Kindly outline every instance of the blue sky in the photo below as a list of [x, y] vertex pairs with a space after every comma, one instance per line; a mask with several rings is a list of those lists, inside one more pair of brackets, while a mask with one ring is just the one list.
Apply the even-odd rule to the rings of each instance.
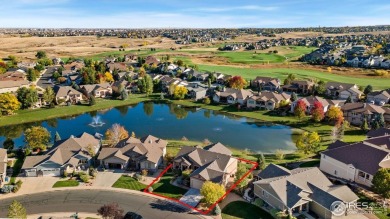
[[390, 24], [390, 0], [384, 0], [266, 0], [151, 0], [0, 0], [2, 8], [0, 15], [0, 27], [50, 27], [63, 28], [67, 27], [80, 28], [84, 27], [89, 28], [169, 28], [208, 28], [219, 27], [224, 28], [255, 27], [297, 27], [338, 26], [353, 26]]

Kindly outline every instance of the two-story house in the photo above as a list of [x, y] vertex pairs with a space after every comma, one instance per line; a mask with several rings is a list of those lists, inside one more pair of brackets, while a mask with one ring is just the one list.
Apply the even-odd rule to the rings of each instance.
[[267, 77], [263, 77], [259, 76], [252, 80], [251, 83], [251, 87], [255, 89], [256, 90], [260, 90], [260, 91], [264, 90], [271, 91], [276, 91], [280, 89], [280, 83], [279, 79], [275, 78]]
[[367, 94], [366, 98], [366, 102], [369, 103], [378, 105], [382, 106], [388, 103], [390, 103], [390, 89], [386, 89], [388, 90], [376, 91], [374, 91]]
[[335, 100], [325, 99], [321, 97], [317, 96], [309, 96], [307, 97], [301, 98], [293, 102], [292, 102], [290, 111], [293, 113], [298, 101], [300, 100], [304, 102], [306, 106], [306, 112], [307, 114], [311, 114], [311, 111], [314, 106], [314, 105], [316, 102], [320, 102], [323, 107], [323, 110], [325, 114], [331, 106], [333, 106], [338, 107], [342, 105], [344, 101], [342, 100]]
[[312, 93], [315, 83], [310, 81], [304, 80], [295, 80], [291, 82], [291, 84], [284, 85], [283, 84], [282, 89], [284, 92], [288, 92], [290, 93], [295, 92], [296, 94], [300, 94], [307, 95]]
[[332, 98], [333, 99], [340, 99], [345, 100], [349, 98], [350, 96], [353, 101], [358, 101], [361, 97], [364, 94], [357, 88], [359, 87], [355, 84], [343, 83], [337, 82], [328, 82], [326, 85], [326, 95]]
[[284, 92], [280, 93], [279, 93], [264, 91], [250, 97], [247, 101], [247, 107], [250, 108], [257, 108], [270, 110], [274, 110], [274, 109], [279, 107], [283, 100], [285, 104], [289, 104], [290, 100], [290, 95]]
[[253, 92], [249, 90], [242, 89], [224, 88], [222, 89], [224, 90], [215, 92], [213, 96], [213, 101], [217, 103], [234, 104], [236, 104], [245, 105], [247, 100], [251, 97], [253, 96]]
[[364, 103], [358, 102], [360, 103], [347, 103], [342, 106], [341, 109], [343, 113], [344, 119], [348, 121], [351, 124], [356, 125], [360, 125], [363, 123], [364, 119], [367, 119], [369, 125], [371, 121], [377, 119], [380, 114], [383, 114], [386, 122], [390, 122], [390, 118], [389, 118], [385, 115], [389, 114], [389, 109], [384, 107], [379, 106], [372, 104]]
[[55, 98], [55, 102], [60, 105], [61, 104], [69, 103], [74, 104], [75, 104], [81, 101], [82, 99], [82, 93], [69, 86], [55, 86], [54, 88]]

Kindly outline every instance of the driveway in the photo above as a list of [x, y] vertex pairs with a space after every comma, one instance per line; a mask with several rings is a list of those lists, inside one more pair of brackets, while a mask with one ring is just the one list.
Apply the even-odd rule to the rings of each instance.
[[141, 194], [133, 194], [121, 191], [105, 190], [96, 190], [80, 189], [76, 190], [60, 190], [34, 194], [18, 196], [10, 198], [2, 199], [0, 202], [0, 218], [7, 217], [8, 207], [14, 199], [20, 202], [26, 209], [28, 215], [32, 215], [47, 214], [59, 212], [68, 212], [71, 214], [66, 214], [67, 216], [77, 212], [92, 213], [96, 213], [98, 208], [105, 204], [116, 202], [125, 212], [130, 211], [135, 212], [146, 218], [180, 218], [187, 219], [204, 217], [201, 215], [195, 214], [188, 209], [181, 206], [176, 205], [169, 201], [164, 200]]
[[94, 180], [92, 185], [98, 187], [112, 187], [113, 184], [122, 176], [124, 172], [122, 171], [107, 171], [103, 172], [99, 172]]
[[46, 71], [41, 75], [37, 82], [37, 86], [42, 87], [40, 88], [45, 89], [50, 86], [51, 87], [53, 87], [53, 84], [50, 82], [48, 81], [51, 79], [52, 75], [59, 66], [54, 66], [50, 67], [47, 67]]
[[196, 207], [199, 203], [203, 197], [200, 193], [200, 190], [198, 189], [190, 188], [180, 199], [180, 201], [189, 205], [193, 207]]
[[27, 194], [31, 193], [31, 191], [38, 192], [42, 192], [47, 191], [47, 190], [52, 188], [55, 183], [61, 179], [62, 178], [51, 176], [46, 176], [44, 177], [18, 177], [17, 180], [19, 180], [20, 179], [23, 183], [20, 189], [17, 193], [18, 195]]

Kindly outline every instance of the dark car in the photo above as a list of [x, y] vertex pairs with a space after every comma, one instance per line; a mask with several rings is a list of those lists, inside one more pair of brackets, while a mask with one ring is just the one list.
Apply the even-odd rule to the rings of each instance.
[[134, 212], [127, 212], [125, 216], [124, 215], [124, 219], [142, 219], [144, 218], [140, 215]]

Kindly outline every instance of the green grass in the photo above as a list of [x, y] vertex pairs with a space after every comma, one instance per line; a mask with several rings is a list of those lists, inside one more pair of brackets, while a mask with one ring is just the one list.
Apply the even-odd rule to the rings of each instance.
[[[184, 195], [187, 190], [175, 186], [170, 183], [173, 177], [172, 173], [167, 173], [162, 177], [161, 177], [160, 181], [154, 184], [153, 185], [153, 192], [156, 193], [172, 198], [179, 198]], [[139, 182], [132, 177], [128, 176], [121, 176], [113, 185], [112, 187], [133, 190], [142, 191], [148, 186], [144, 184], [140, 182]]]
[[300, 166], [301, 168], [312, 167], [318, 167], [320, 163], [320, 160], [318, 159], [310, 161], [309, 161], [301, 164]]
[[273, 53], [254, 53], [254, 51], [240, 51], [242, 52], [234, 51], [230, 51], [228, 52], [218, 52], [217, 55], [223, 57], [228, 58], [228, 60], [232, 63], [252, 64], [267, 63], [278, 63], [283, 62], [287, 59], [281, 55]]
[[390, 83], [390, 78], [366, 78], [350, 77], [347, 75], [339, 75], [326, 72], [317, 71], [313, 70], [308, 70], [295, 68], [291, 68], [283, 67], [283, 65], [279, 68], [243, 68], [226, 66], [206, 65], [199, 65], [199, 69], [202, 71], [217, 72], [221, 72], [227, 74], [236, 75], [240, 75], [247, 79], [253, 79], [257, 76], [263, 76], [274, 77], [278, 78], [283, 81], [289, 74], [295, 74], [298, 78], [305, 79], [318, 78], [316, 79], [327, 81], [343, 82], [354, 83], [358, 85], [364, 86], [371, 85], [377, 90], [382, 89], [387, 89]]
[[234, 201], [225, 206], [222, 210], [222, 218], [225, 219], [237, 219], [241, 218], [248, 219], [260, 219], [258, 218], [266, 219], [273, 218], [269, 213], [258, 207], [252, 204], [242, 201]]
[[79, 184], [79, 182], [75, 180], [60, 180], [62, 181], [57, 181], [53, 186], [53, 188], [64, 187], [77, 187]]

